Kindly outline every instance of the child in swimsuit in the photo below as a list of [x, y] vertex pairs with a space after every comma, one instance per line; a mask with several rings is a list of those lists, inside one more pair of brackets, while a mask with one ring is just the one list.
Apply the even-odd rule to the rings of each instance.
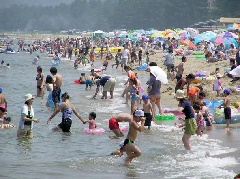
[[142, 97], [143, 103], [143, 107], [144, 115], [146, 118], [144, 126], [148, 126], [149, 131], [151, 127], [151, 121], [154, 119], [152, 115], [153, 110], [152, 105], [149, 100], [149, 99], [148, 95], [143, 95]]
[[95, 112], [91, 112], [90, 114], [89, 112], [89, 120], [85, 122], [89, 123], [89, 129], [96, 129], [97, 127], [95, 120], [96, 118], [96, 113]]
[[135, 107], [136, 102], [138, 98], [137, 91], [138, 91], [137, 84], [137, 80], [135, 79], [130, 79], [129, 82], [130, 89], [131, 103], [131, 114], [133, 114]]
[[201, 111], [201, 106], [197, 104], [196, 104], [192, 106], [194, 107], [193, 108], [195, 112], [197, 115], [196, 114], [197, 126], [198, 126], [197, 130], [197, 134], [198, 136], [202, 136], [202, 133], [204, 129], [204, 120], [203, 115]]

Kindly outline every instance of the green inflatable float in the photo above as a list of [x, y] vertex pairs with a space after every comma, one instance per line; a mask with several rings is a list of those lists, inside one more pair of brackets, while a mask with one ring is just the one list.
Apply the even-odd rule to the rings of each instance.
[[175, 115], [171, 113], [167, 113], [169, 114], [156, 114], [155, 117], [156, 120], [174, 120], [175, 119]]

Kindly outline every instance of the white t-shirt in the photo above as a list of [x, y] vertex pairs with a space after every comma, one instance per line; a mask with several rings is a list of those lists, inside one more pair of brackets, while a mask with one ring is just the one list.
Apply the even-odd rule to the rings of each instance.
[[123, 58], [128, 59], [129, 55], [130, 55], [130, 51], [128, 49], [125, 49], [121, 50], [122, 59]]

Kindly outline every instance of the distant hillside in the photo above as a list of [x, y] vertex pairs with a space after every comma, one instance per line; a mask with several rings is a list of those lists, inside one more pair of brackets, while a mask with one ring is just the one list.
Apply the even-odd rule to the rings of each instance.
[[16, 4], [21, 5], [21, 4], [25, 5], [34, 6], [55, 6], [61, 4], [61, 3], [70, 4], [76, 0], [0, 0], [0, 8], [4, 8], [9, 7], [12, 5]]

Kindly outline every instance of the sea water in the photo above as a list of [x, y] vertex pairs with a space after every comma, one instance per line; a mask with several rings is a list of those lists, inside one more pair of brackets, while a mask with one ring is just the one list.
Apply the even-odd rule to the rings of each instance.
[[[152, 178], [164, 178], [171, 179], [176, 178], [183, 179], [188, 178], [194, 179], [207, 178], [211, 179], [216, 178], [229, 179], [240, 172], [239, 157], [240, 131], [237, 126], [232, 128], [230, 132], [226, 132], [223, 126], [214, 126], [205, 130], [203, 137], [194, 136], [190, 139], [192, 147], [192, 151], [185, 151], [181, 140], [183, 133], [181, 129], [174, 127], [174, 122], [178, 122], [176, 118], [174, 121], [157, 121], [157, 123], [153, 123], [151, 130], [145, 130], [139, 134], [135, 142], [142, 152], [142, 156], [134, 160], [130, 166], [124, 166], [124, 157], [108, 156], [114, 150], [119, 148], [119, 144], [124, 138], [112, 140], [108, 137], [113, 134], [108, 128], [108, 121], [113, 114], [123, 112], [130, 113], [130, 105], [124, 104], [125, 99], [121, 97], [126, 79], [126, 73], [121, 71], [121, 69], [116, 70], [110, 66], [105, 73], [114, 76], [117, 81], [116, 88], [114, 92], [114, 99], [101, 100], [99, 94], [96, 100], [92, 99], [96, 87], [94, 85], [91, 90], [85, 91], [85, 85], [78, 85], [73, 83], [74, 79], [79, 79], [81, 72], [85, 72], [87, 77], [92, 66], [88, 64], [77, 69], [74, 69], [73, 62], [67, 59], [62, 59], [60, 64], [57, 68], [59, 73], [63, 75], [63, 79], [62, 92], [68, 92], [72, 103], [83, 118], [87, 120], [89, 112], [95, 111], [97, 114], [96, 122], [97, 126], [106, 130], [104, 134], [100, 135], [88, 135], [83, 133], [83, 129], [89, 125], [83, 125], [77, 117], [73, 116], [73, 122], [71, 130], [71, 134], [65, 134], [61, 132], [53, 132], [51, 129], [61, 122], [61, 114], [56, 115], [49, 126], [46, 122], [53, 112], [52, 108], [47, 108], [45, 104], [47, 100], [47, 93], [42, 100], [38, 98], [34, 100], [33, 105], [35, 112], [35, 117], [41, 121], [33, 127], [34, 138], [30, 139], [18, 139], [16, 136], [17, 128], [7, 129], [1, 129], [1, 138], [0, 143], [1, 157], [0, 155], [1, 167], [0, 178], [84, 178], [92, 179], [105, 178], [113, 178], [117, 179], [130, 178], [139, 178], [143, 179]], [[45, 76], [50, 74], [49, 70], [51, 66], [51, 58], [45, 53], [37, 53], [30, 55], [29, 53], [22, 52], [15, 54], [0, 54], [0, 59], [10, 64], [11, 69], [4, 68], [0, 68], [0, 85], [3, 89], [3, 93], [6, 97], [8, 101], [8, 113], [12, 118], [12, 123], [18, 124], [22, 105], [24, 104], [24, 94], [29, 93], [36, 94], [36, 82], [35, 78], [37, 73], [36, 69], [39, 64], [42, 68]], [[138, 75], [144, 87], [149, 75], [145, 72], [138, 71]], [[41, 55], [37, 65], [31, 64], [36, 55]], [[95, 62], [95, 68], [101, 68], [101, 62]], [[163, 97], [162, 104], [166, 101], [170, 97]]]

